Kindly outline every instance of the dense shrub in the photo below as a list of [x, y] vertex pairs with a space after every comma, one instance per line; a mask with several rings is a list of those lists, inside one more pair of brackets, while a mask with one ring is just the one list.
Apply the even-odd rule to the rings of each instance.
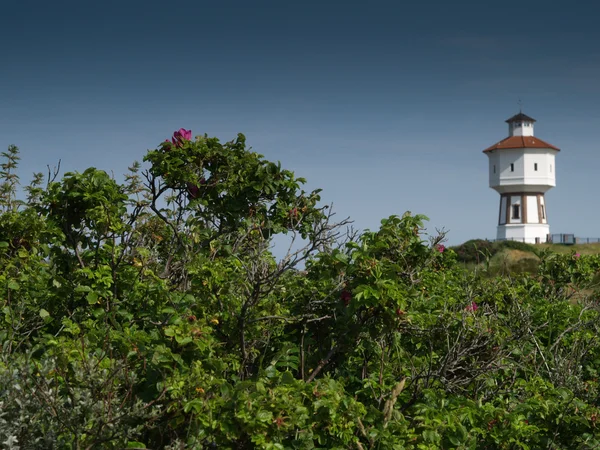
[[[86, 448], [245, 449], [586, 449], [599, 447], [600, 310], [594, 278], [600, 267], [600, 257], [542, 253], [537, 275], [488, 278], [457, 263], [499, 250], [499, 245], [474, 240], [454, 250], [445, 248], [439, 235], [423, 241], [423, 215], [384, 218], [379, 229], [358, 234], [346, 233], [347, 221], [333, 223], [331, 210], [319, 205], [319, 193], [302, 191], [302, 179], [246, 149], [243, 135], [226, 144], [205, 136], [191, 140], [191, 132], [182, 129], [145, 157], [151, 168], [144, 172], [134, 163], [123, 185], [95, 168], [49, 180], [45, 188], [39, 176], [27, 189], [27, 201], [16, 199], [18, 149], [10, 147], [0, 173], [0, 321], [0, 441], [6, 449]], [[274, 236], [285, 234], [295, 243], [279, 261], [270, 253]]]
[[458, 261], [468, 264], [479, 264], [484, 262], [506, 249], [518, 250], [536, 255], [537, 251], [533, 245], [518, 241], [509, 240], [497, 241], [492, 241], [480, 239], [474, 239], [452, 248], [456, 253]]
[[452, 248], [456, 253], [458, 261], [465, 263], [479, 263], [483, 262], [488, 258], [494, 255], [497, 251], [497, 246], [491, 241], [480, 239], [474, 239]]
[[522, 251], [527, 252], [536, 253], [536, 250], [534, 246], [530, 244], [519, 241], [513, 240], [505, 240], [503, 241], [498, 241], [495, 243], [499, 249], [513, 249]]

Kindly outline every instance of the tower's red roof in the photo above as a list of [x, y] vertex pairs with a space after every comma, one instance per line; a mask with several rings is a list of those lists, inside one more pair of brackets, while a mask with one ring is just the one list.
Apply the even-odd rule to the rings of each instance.
[[482, 151], [485, 152], [489, 152], [495, 150], [507, 149], [530, 148], [547, 148], [559, 151], [561, 150], [557, 147], [552, 145], [534, 136], [510, 136], [491, 146]]

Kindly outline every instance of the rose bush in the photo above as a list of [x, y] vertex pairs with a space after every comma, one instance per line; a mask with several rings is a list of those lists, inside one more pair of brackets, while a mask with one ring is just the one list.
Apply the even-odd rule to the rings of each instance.
[[[537, 274], [496, 277], [462, 268], [459, 254], [443, 245], [443, 235], [425, 238], [425, 217], [408, 213], [384, 219], [377, 231], [349, 232], [346, 219], [334, 224], [331, 209], [320, 205], [319, 191], [303, 191], [304, 180], [246, 148], [243, 134], [227, 144], [203, 135], [193, 139], [190, 131], [183, 128], [146, 156], [147, 172], [134, 163], [122, 184], [96, 168], [52, 177], [44, 186], [41, 174], [26, 189], [26, 200], [19, 199], [16, 146], [3, 153], [0, 228], [1, 355], [0, 360], [0, 441], [6, 449], [67, 448], [398, 449], [595, 448], [600, 446], [597, 432], [600, 358], [597, 278], [600, 256], [543, 254]], [[286, 235], [296, 244], [281, 258], [272, 255], [275, 236]]]

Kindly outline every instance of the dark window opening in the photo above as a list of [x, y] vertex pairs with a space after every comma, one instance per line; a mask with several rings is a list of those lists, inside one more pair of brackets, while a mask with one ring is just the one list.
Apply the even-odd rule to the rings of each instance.
[[541, 217], [544, 221], [546, 219], [545, 214], [545, 209], [544, 205], [541, 205]]
[[515, 164], [511, 163], [510, 168], [511, 172], [514, 172], [514, 165]]
[[512, 219], [520, 219], [520, 205], [512, 205]]
[[537, 171], [538, 169], [538, 164], [536, 163], [534, 163], [534, 171]]
[[496, 167], [494, 164], [493, 168], [493, 172], [495, 175], [496, 171]]

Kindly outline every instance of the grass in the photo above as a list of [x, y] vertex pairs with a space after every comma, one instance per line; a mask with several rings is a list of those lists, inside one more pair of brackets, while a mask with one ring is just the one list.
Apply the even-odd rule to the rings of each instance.
[[519, 273], [536, 273], [539, 263], [539, 258], [534, 252], [515, 249], [506, 248], [497, 253], [490, 259], [488, 271], [490, 275], [499, 275], [497, 274], [507, 275]]
[[588, 244], [576, 244], [572, 245], [556, 244], [538, 244], [533, 246], [536, 248], [543, 249], [547, 248], [554, 252], [563, 254], [578, 253], [582, 255], [593, 255], [600, 254], [600, 243], [592, 243]]
[[538, 254], [545, 250], [562, 254], [578, 253], [582, 255], [593, 255], [600, 254], [600, 243], [567, 245], [561, 244], [528, 244], [512, 241], [505, 241], [493, 242], [482, 240], [471, 240], [461, 245], [451, 248], [457, 253], [458, 259], [465, 267], [474, 270], [486, 269], [485, 272], [490, 276], [524, 273], [537, 273], [539, 262]]

